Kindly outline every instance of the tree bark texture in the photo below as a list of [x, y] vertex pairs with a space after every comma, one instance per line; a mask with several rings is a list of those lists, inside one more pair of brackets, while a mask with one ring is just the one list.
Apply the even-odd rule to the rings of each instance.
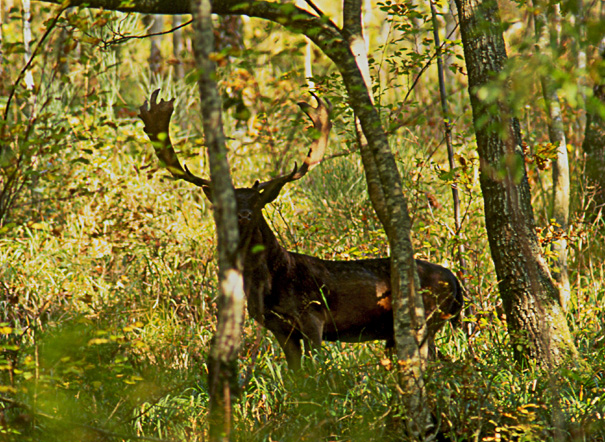
[[[394, 333], [398, 359], [403, 362], [400, 366], [400, 381], [406, 396], [402, 399], [407, 417], [405, 430], [408, 436], [421, 441], [431, 431], [432, 423], [430, 412], [424, 393], [424, 381], [423, 374], [427, 356], [426, 325], [423, 300], [420, 292], [414, 288], [420, 287], [415, 265], [410, 236], [411, 224], [407, 210], [407, 201], [403, 200], [402, 213], [398, 221], [389, 210], [388, 198], [393, 198], [391, 191], [392, 185], [385, 188], [381, 176], [386, 168], [395, 167], [394, 171], [399, 183], [401, 182], [395, 162], [391, 165], [383, 164], [382, 169], [378, 165], [381, 160], [369, 146], [360, 124], [360, 119], [356, 118], [355, 124], [371, 202], [388, 235], [391, 245], [392, 286], [394, 290], [393, 295]], [[357, 66], [365, 91], [372, 105], [371, 82], [366, 45], [363, 33], [361, 0], [343, 0], [343, 34]], [[399, 254], [395, 255], [393, 246], [397, 247]], [[401, 202], [394, 202], [390, 204], [402, 204]], [[397, 225], [403, 221], [405, 225]], [[411, 315], [412, 310], [416, 315]]]
[[221, 103], [215, 79], [215, 65], [211, 58], [214, 47], [214, 40], [210, 4], [208, 0], [192, 0], [192, 7], [194, 22], [194, 46], [196, 63], [200, 76], [198, 83], [201, 99], [202, 118], [206, 145], [209, 158], [212, 197], [217, 235], [219, 274], [219, 293], [217, 329], [213, 339], [208, 360], [210, 404], [209, 411], [210, 441], [229, 441], [231, 432], [231, 399], [237, 389], [237, 356], [240, 345], [244, 303], [244, 293], [242, 263], [238, 250], [239, 234], [237, 220], [237, 210], [234, 191], [230, 176], [221, 117]]
[[[563, 310], [567, 312], [570, 296], [570, 286], [567, 262], [567, 241], [565, 237], [569, 220], [570, 188], [569, 168], [566, 139], [558, 94], [551, 76], [551, 69], [547, 69], [540, 75], [540, 80], [548, 118], [549, 141], [556, 147], [556, 156], [552, 163], [553, 192], [552, 197], [552, 217], [556, 224], [556, 230], [560, 238], [553, 241], [552, 248], [556, 255], [556, 259], [552, 267], [554, 280], [558, 283], [560, 303]], [[539, 5], [540, 12], [534, 15], [536, 42], [538, 52], [544, 59], [548, 66], [552, 66], [557, 57], [553, 53], [554, 49], [551, 44], [552, 36], [554, 32], [548, 24], [553, 22], [552, 17], [556, 12], [552, 6], [548, 15], [552, 20], [548, 20], [545, 10], [549, 9], [547, 5]]]
[[571, 356], [578, 357], [566, 320], [559, 303], [559, 293], [551, 278], [548, 268], [542, 256], [535, 232], [535, 225], [523, 155], [520, 144], [520, 132], [517, 122], [512, 117], [509, 106], [502, 97], [489, 104], [480, 98], [481, 87], [499, 87], [491, 82], [503, 68], [507, 60], [498, 5], [495, 0], [457, 0], [464, 53], [469, 80], [469, 88], [480, 163], [480, 177], [489, 243], [495, 266], [515, 359], [521, 362], [529, 357], [546, 367], [556, 366]]

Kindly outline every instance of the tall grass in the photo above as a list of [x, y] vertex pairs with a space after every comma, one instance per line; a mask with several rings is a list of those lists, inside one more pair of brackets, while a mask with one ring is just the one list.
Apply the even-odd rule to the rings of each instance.
[[[56, 142], [60, 149], [43, 150], [32, 166], [41, 174], [27, 185], [0, 230], [0, 431], [2, 440], [128, 440], [138, 437], [194, 441], [206, 440], [206, 355], [215, 326], [216, 292], [214, 231], [210, 207], [197, 188], [168, 179], [156, 162], [135, 111], [152, 89], [161, 86], [163, 97], [177, 97], [172, 132], [180, 157], [201, 174], [205, 173], [195, 83], [177, 82], [145, 73], [145, 49], [134, 43], [106, 51], [82, 43], [81, 53], [72, 55], [72, 86], [42, 88], [39, 102], [48, 102], [47, 124], [34, 128], [38, 143]], [[468, 266], [463, 280], [469, 299], [476, 307], [472, 337], [447, 327], [436, 339], [441, 358], [432, 362], [427, 372], [427, 395], [437, 424], [451, 440], [599, 440], [604, 438], [604, 265], [595, 258], [603, 249], [598, 225], [574, 222], [569, 238], [574, 302], [568, 318], [584, 363], [551, 373], [514, 365], [486, 238], [469, 119], [460, 118], [457, 139], [460, 165], [457, 171], [464, 217], [462, 231], [454, 232], [447, 169], [437, 124], [428, 116], [422, 126], [399, 129], [391, 137], [414, 223], [413, 237], [417, 256], [460, 270], [455, 254], [457, 241], [464, 241]], [[235, 438], [244, 441], [333, 441], [402, 440], [394, 430], [407, 415], [398, 400], [400, 389], [393, 360], [380, 343], [357, 344], [327, 343], [306, 365], [308, 371], [295, 375], [287, 371], [283, 354], [270, 334], [247, 318], [240, 358], [240, 392], [234, 403]], [[286, 187], [277, 201], [265, 210], [266, 218], [286, 248], [330, 259], [352, 259], [389, 255], [385, 235], [368, 202], [360, 158], [355, 152], [327, 160], [302, 181]], [[254, 52], [223, 68], [225, 81], [255, 91], [255, 121], [244, 128], [228, 110], [224, 115], [234, 179], [241, 187], [288, 169], [306, 153], [305, 123], [294, 102], [306, 98], [298, 90], [302, 80], [291, 57], [299, 57], [299, 48], [290, 49], [271, 59], [271, 44], [260, 37]], [[354, 135], [341, 90], [327, 82], [324, 86], [337, 108], [331, 153], [354, 150]], [[49, 126], [63, 127], [61, 138], [43, 137]], [[141, 24], [131, 19], [120, 23], [139, 33]], [[89, 18], [77, 23], [74, 35], [85, 32]], [[254, 76], [234, 75], [253, 66]]]

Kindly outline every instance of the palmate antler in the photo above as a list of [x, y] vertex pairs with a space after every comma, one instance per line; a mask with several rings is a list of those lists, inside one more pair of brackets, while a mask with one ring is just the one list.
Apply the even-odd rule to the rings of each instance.
[[[211, 187], [211, 181], [198, 177], [191, 173], [186, 166], [182, 166], [172, 145], [169, 134], [169, 127], [170, 119], [174, 109], [174, 99], [167, 101], [162, 99], [158, 104], [157, 99], [159, 93], [159, 89], [152, 93], [149, 102], [145, 102], [140, 108], [139, 116], [145, 124], [144, 129], [151, 141], [159, 159], [176, 179], [182, 179], [196, 185], [207, 189]], [[286, 183], [300, 179], [323, 159], [332, 124], [329, 119], [329, 114], [331, 107], [329, 100], [322, 100], [315, 94], [311, 92], [318, 102], [317, 108], [305, 102], [298, 103], [301, 108], [313, 121], [315, 130], [319, 132], [319, 137], [313, 141], [307, 156], [300, 168], [296, 165], [290, 174], [281, 176], [262, 183], [258, 182], [253, 186], [267, 196], [264, 200], [269, 201], [271, 196], [277, 194]]]
[[315, 130], [319, 133], [319, 137], [315, 139], [311, 145], [308, 153], [301, 167], [299, 169], [296, 163], [293, 170], [290, 174], [281, 176], [261, 183], [255, 183], [254, 188], [263, 191], [263, 195], [267, 195], [262, 200], [271, 200], [277, 192], [278, 193], [285, 184], [302, 178], [306, 173], [322, 161], [327, 147], [330, 132], [332, 125], [329, 116], [332, 106], [328, 99], [322, 100], [315, 93], [311, 92], [318, 104], [316, 108], [305, 102], [298, 102], [299, 106], [313, 122]]
[[211, 187], [211, 181], [193, 175], [186, 166], [182, 166], [172, 145], [169, 134], [169, 124], [174, 108], [174, 99], [168, 101], [162, 100], [157, 104], [157, 98], [160, 90], [158, 89], [153, 92], [149, 101], [149, 107], [147, 101], [139, 108], [140, 112], [139, 116], [144, 123], [145, 127], [144, 130], [149, 137], [155, 150], [156, 154], [160, 161], [164, 163], [169, 172], [176, 178], [185, 180], [200, 187]]

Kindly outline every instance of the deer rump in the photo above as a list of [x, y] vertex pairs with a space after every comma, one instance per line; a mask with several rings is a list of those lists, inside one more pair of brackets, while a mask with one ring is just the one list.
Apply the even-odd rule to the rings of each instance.
[[[259, 256], [251, 256], [244, 266], [244, 282], [250, 315], [273, 333], [284, 351], [289, 367], [298, 369], [303, 351], [302, 342], [306, 352], [321, 346], [322, 341], [362, 342], [366, 341], [385, 340], [388, 348], [394, 345], [393, 313], [391, 303], [390, 259], [386, 258], [351, 261], [329, 261], [306, 255], [289, 252], [279, 261], [266, 261]], [[462, 306], [462, 292], [458, 280], [451, 271], [441, 266], [421, 260], [416, 260], [427, 321], [427, 339], [432, 352], [434, 336], [449, 318], [455, 325]]]

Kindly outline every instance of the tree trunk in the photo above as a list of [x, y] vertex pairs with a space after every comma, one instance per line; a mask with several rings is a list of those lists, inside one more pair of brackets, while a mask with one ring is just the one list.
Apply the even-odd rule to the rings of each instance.
[[[407, 202], [399, 189], [399, 194], [393, 194], [393, 188], [400, 184], [401, 180], [393, 157], [389, 148], [381, 153], [382, 157], [377, 157], [377, 153], [369, 147], [359, 119], [356, 118], [357, 133], [371, 202], [387, 233], [391, 247], [391, 273], [393, 292], [394, 333], [398, 359], [403, 362], [399, 366], [400, 383], [405, 394], [403, 398], [404, 412], [407, 415], [405, 433], [414, 440], [423, 440], [433, 427], [429, 409], [424, 393], [424, 382], [423, 375], [427, 357], [426, 330], [423, 298], [415, 287], [419, 287], [410, 235], [411, 224], [407, 210]], [[344, 81], [353, 89], [363, 88], [367, 99], [372, 107], [371, 84], [366, 43], [363, 36], [362, 15], [362, 0], [344, 0], [343, 9], [343, 33], [347, 40], [350, 51], [356, 62], [357, 72]], [[389, 183], [385, 186], [385, 175], [391, 176]], [[399, 208], [399, 214], [392, 211], [395, 207]]]
[[[549, 140], [556, 148], [556, 157], [553, 161], [552, 168], [553, 187], [552, 202], [552, 217], [556, 223], [555, 230], [560, 238], [553, 241], [552, 248], [556, 255], [556, 260], [553, 267], [553, 277], [558, 284], [560, 303], [563, 310], [567, 311], [570, 295], [570, 287], [567, 264], [567, 243], [565, 236], [567, 230], [569, 218], [570, 186], [566, 136], [565, 135], [559, 99], [551, 75], [551, 69], [547, 69], [542, 74], [540, 79], [548, 117]], [[549, 21], [544, 11], [548, 5], [538, 5], [539, 13], [534, 15], [534, 20], [537, 45], [540, 53], [550, 66], [557, 58], [553, 53], [554, 49], [551, 44], [553, 31], [548, 24], [553, 22], [552, 16], [557, 14], [556, 10], [550, 10]]]
[[[452, 129], [450, 117], [447, 97], [444, 64], [444, 60], [442, 56], [436, 8], [434, 2], [431, 0], [430, 5], [432, 19], [435, 50], [438, 71], [439, 89], [441, 107], [443, 116], [444, 128], [444, 132], [446, 144], [450, 171], [455, 169], [454, 151], [452, 141]], [[467, 267], [464, 256], [465, 252], [464, 244], [459, 237], [461, 229], [461, 215], [460, 202], [457, 183], [453, 181], [452, 188], [452, 195], [454, 214], [454, 218], [458, 256], [458, 260], [460, 267], [460, 271], [464, 273]]]
[[[22, 20], [23, 24], [23, 40], [24, 52], [23, 54], [25, 63], [27, 63], [31, 57], [32, 54], [30, 45], [32, 40], [31, 29], [31, 19], [30, 0], [22, 0], [22, 4], [23, 16]], [[34, 86], [34, 81], [32, 72], [30, 67], [25, 74], [24, 81], [27, 89], [33, 90]]]
[[605, 118], [603, 118], [605, 106], [605, 40], [602, 41], [600, 49], [600, 58], [601, 68], [597, 71], [599, 75], [599, 83], [594, 86], [592, 99], [587, 102], [587, 111], [585, 136], [582, 147], [586, 157], [586, 172], [588, 185], [594, 188], [594, 193], [591, 218], [596, 220], [600, 213], [605, 215]]
[[176, 29], [173, 33], [172, 36], [173, 56], [175, 60], [173, 67], [174, 71], [174, 75], [176, 79], [184, 79], [184, 70], [182, 57], [183, 49], [183, 32], [180, 27], [182, 24], [182, 18], [179, 14], [172, 17], [172, 26]]
[[544, 367], [557, 366], [570, 356], [577, 358], [577, 352], [559, 302], [559, 294], [542, 256], [535, 232], [535, 225], [518, 124], [512, 117], [510, 109], [501, 92], [492, 102], [483, 101], [479, 96], [482, 88], [498, 88], [492, 81], [503, 68], [507, 60], [498, 5], [495, 0], [457, 0], [457, 5], [466, 65], [469, 79], [469, 88], [480, 163], [480, 177], [489, 243], [495, 266], [515, 359], [521, 362], [531, 357]]
[[148, 34], [151, 34], [150, 41], [150, 54], [148, 60], [150, 71], [155, 74], [159, 74], [162, 69], [162, 56], [160, 48], [161, 40], [161, 35], [154, 35], [161, 33], [163, 29], [164, 17], [158, 13], [153, 15], [145, 15], [143, 22], [148, 28]]
[[[313, 80], [313, 71], [312, 42], [305, 36], [304, 61], [304, 74], [309, 90], [315, 91], [315, 83]], [[295, 3], [299, 8], [304, 9], [306, 4], [304, 0], [296, 0]]]
[[229, 441], [231, 432], [231, 399], [237, 389], [237, 356], [240, 344], [244, 302], [242, 260], [238, 250], [239, 237], [235, 197], [230, 175], [221, 118], [221, 105], [215, 77], [215, 65], [211, 58], [214, 47], [210, 2], [206, 0], [192, 0], [192, 8], [194, 19], [194, 48], [197, 68], [200, 75], [199, 84], [205, 141], [208, 152], [212, 187], [212, 197], [218, 241], [219, 293], [217, 330], [212, 343], [208, 360], [210, 404], [209, 415], [211, 441]]

